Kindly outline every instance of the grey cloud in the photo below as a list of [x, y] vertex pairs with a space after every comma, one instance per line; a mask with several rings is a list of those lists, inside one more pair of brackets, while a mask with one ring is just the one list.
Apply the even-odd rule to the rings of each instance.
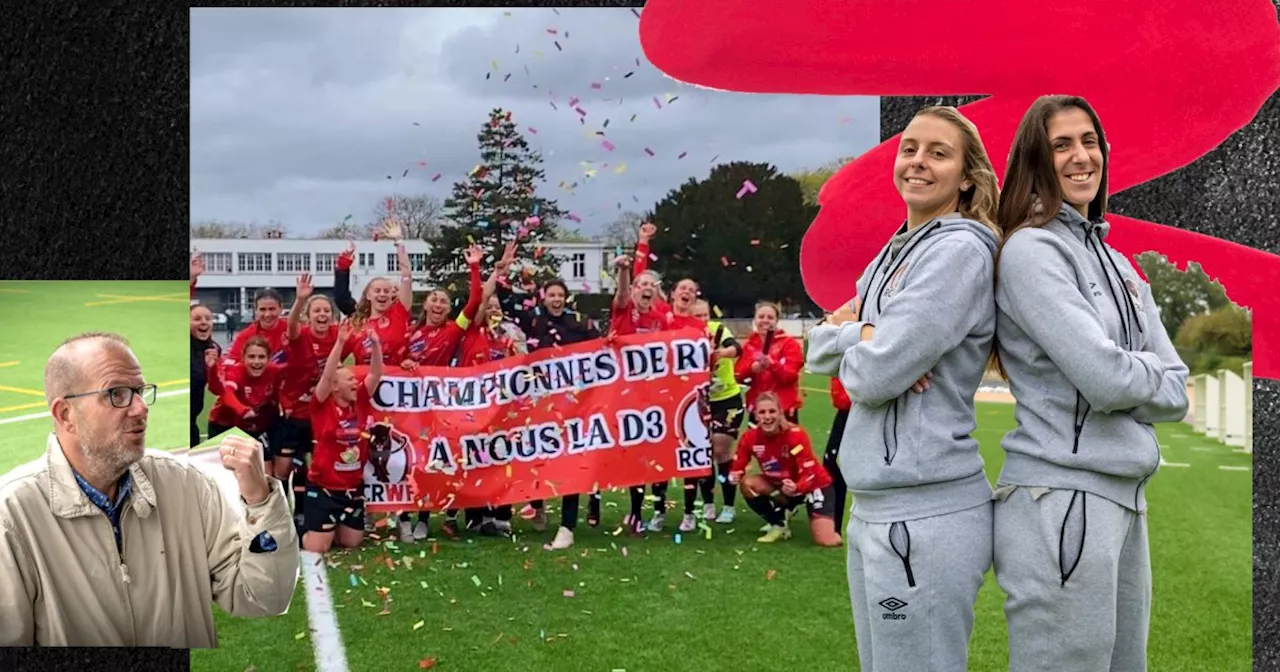
[[[476, 136], [492, 107], [510, 109], [529, 143], [543, 152], [547, 183], [541, 191], [584, 219], [583, 230], [597, 232], [621, 210], [643, 211], [691, 177], [704, 178], [713, 162], [740, 160], [770, 162], [784, 171], [817, 166], [838, 157], [860, 153], [877, 142], [878, 115], [876, 99], [743, 95], [697, 89], [666, 79], [641, 57], [634, 16], [624, 10], [515, 9], [508, 18], [499, 10], [247, 10], [192, 11], [192, 219], [216, 218], [249, 221], [282, 220], [298, 233], [314, 232], [351, 214], [365, 220], [382, 197], [390, 193], [426, 193], [442, 198], [479, 160]], [[513, 50], [518, 41], [530, 59], [532, 76], [522, 85], [482, 78], [496, 52]], [[562, 53], [538, 42], [548, 27], [570, 31]], [[609, 152], [593, 134], [608, 119]], [[586, 123], [567, 104], [570, 95], [579, 95]], [[637, 73], [621, 84], [613, 69], [625, 66]], [[597, 92], [588, 87], [593, 80], [605, 85]], [[573, 194], [559, 185], [576, 183]]]
[[441, 72], [458, 88], [477, 95], [517, 95], [546, 100], [553, 91], [561, 102], [575, 96], [587, 101], [653, 96], [675, 88], [675, 84], [645, 61], [636, 35], [638, 20], [628, 9], [586, 9], [560, 10], [558, 15], [547, 9], [524, 8], [511, 11], [512, 15], [487, 26], [470, 28], [449, 37], [442, 52]]

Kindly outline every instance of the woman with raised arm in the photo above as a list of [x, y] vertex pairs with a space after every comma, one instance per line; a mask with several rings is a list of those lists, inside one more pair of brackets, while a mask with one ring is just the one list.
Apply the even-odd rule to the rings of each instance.
[[965, 670], [977, 596], [991, 562], [991, 492], [974, 432], [977, 426], [973, 399], [986, 371], [995, 332], [994, 258], [1000, 235], [994, 219], [999, 187], [975, 126], [952, 107], [929, 107], [918, 112], [902, 132], [892, 178], [906, 206], [906, 220], [856, 282], [857, 309], [847, 304], [809, 332], [808, 368], [818, 375], [837, 376], [853, 403], [839, 449], [839, 465], [854, 502], [847, 531], [849, 580], [861, 668], [869, 670]]
[[276, 477], [286, 480], [292, 477], [296, 517], [300, 517], [305, 509], [307, 459], [313, 449], [313, 433], [310, 419], [311, 401], [328, 356], [338, 338], [338, 331], [334, 324], [334, 306], [327, 296], [314, 293], [311, 274], [299, 275], [296, 286], [296, 297], [287, 322], [289, 358], [280, 392], [281, 419], [277, 436], [278, 450], [275, 466]]
[[[484, 256], [483, 248], [472, 244], [463, 254], [468, 265], [470, 280], [468, 300], [458, 317], [449, 319], [452, 298], [445, 289], [437, 287], [427, 293], [419, 320], [412, 325], [401, 368], [412, 372], [419, 366], [449, 366], [457, 359], [464, 334], [477, 315], [487, 287], [496, 287], [498, 273], [496, 269], [485, 284], [481, 280], [480, 263]], [[429, 535], [429, 511], [417, 511], [417, 523], [413, 525], [410, 511], [399, 514], [399, 536], [402, 541], [416, 541], [424, 539]], [[457, 535], [456, 519], [452, 528], [446, 523], [445, 534]]]
[[1148, 285], [1128, 259], [1105, 242], [1111, 227], [1106, 220], [1109, 149], [1098, 115], [1082, 97], [1045, 95], [1034, 102], [1020, 122], [1012, 145], [998, 219], [1006, 239], [999, 255], [996, 293], [999, 356], [1015, 400], [1015, 427], [1001, 441], [1006, 457], [996, 488], [994, 573], [1006, 596], [1011, 671], [1146, 670], [1152, 588], [1145, 487], [1160, 465], [1160, 447], [1152, 423], [1181, 421], [1188, 410], [1187, 369], [1170, 342]]
[[[463, 314], [454, 319], [454, 324], [461, 334], [449, 360], [441, 363], [445, 350], [441, 349], [436, 361], [426, 363], [433, 366], [446, 365], [456, 367], [465, 367], [481, 364], [511, 355], [516, 342], [505, 340], [506, 333], [498, 333], [502, 318], [500, 303], [496, 296], [499, 280], [505, 278], [515, 257], [516, 244], [513, 240], [505, 246], [504, 253], [483, 285], [477, 309], [468, 319], [465, 307]], [[466, 509], [466, 529], [478, 529], [484, 533], [497, 536], [510, 531], [511, 506], [481, 507]], [[441, 532], [452, 538], [458, 536], [462, 529], [458, 522], [459, 509], [447, 509]], [[409, 364], [411, 369], [418, 365], [414, 362]], [[419, 520], [428, 520], [423, 513]], [[491, 317], [498, 321], [490, 325]], [[476, 299], [469, 296], [469, 304]], [[498, 306], [491, 311], [491, 305]]]
[[393, 286], [386, 278], [375, 278], [366, 286], [361, 299], [350, 318], [353, 331], [350, 341], [344, 344], [344, 356], [349, 353], [353, 354], [357, 364], [363, 365], [371, 363], [372, 334], [376, 334], [380, 342], [384, 365], [392, 366], [401, 362], [405, 355], [409, 338], [413, 300], [412, 275], [408, 254], [402, 243], [397, 243], [396, 248], [400, 277], [398, 286]]
[[[693, 328], [705, 332], [708, 326], [705, 318], [699, 318], [695, 310], [698, 294], [700, 290], [697, 282], [689, 278], [684, 278], [677, 282], [673, 290], [670, 306], [672, 313], [670, 329]], [[704, 478], [683, 478], [683, 515], [678, 528], [680, 532], [691, 532], [697, 528], [697, 518], [695, 514], [696, 502], [700, 490], [713, 493], [711, 485], [714, 481], [714, 474]], [[652, 532], [659, 532], [664, 528], [666, 507], [666, 496], [671, 480], [651, 484], [651, 489], [654, 499], [654, 514], [649, 523], [647, 529]], [[704, 515], [707, 511], [706, 505], [710, 506], [712, 511], [708, 518], [714, 518], [714, 506], [708, 497], [704, 506]], [[721, 351], [713, 354], [726, 354]]]
[[[662, 304], [666, 308], [660, 308], [655, 302], [658, 287], [650, 275], [642, 275], [632, 284], [632, 259], [623, 254], [613, 261], [617, 271], [617, 287], [611, 308], [610, 335], [629, 335], [639, 333], [652, 333], [670, 328], [675, 319], [669, 305]], [[641, 534], [646, 529], [643, 521], [644, 485], [630, 487], [630, 510], [624, 524], [630, 534]]]
[[303, 549], [319, 553], [325, 553], [335, 544], [352, 549], [361, 543], [364, 532], [364, 470], [368, 457], [367, 429], [372, 421], [372, 397], [382, 377], [383, 369], [380, 342], [376, 332], [371, 335], [369, 370], [363, 379], [358, 379], [350, 368], [342, 366], [343, 344], [354, 335], [354, 328], [344, 323], [339, 330], [312, 398], [310, 413], [315, 444], [307, 481], [308, 500], [304, 513]]

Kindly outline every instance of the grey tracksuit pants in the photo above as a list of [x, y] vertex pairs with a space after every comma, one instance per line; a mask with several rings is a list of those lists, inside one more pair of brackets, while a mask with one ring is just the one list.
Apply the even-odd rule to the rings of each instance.
[[848, 528], [848, 573], [860, 667], [863, 672], [964, 672], [974, 620], [974, 604], [992, 560], [992, 503], [987, 502], [977, 507], [939, 516], [889, 524], [871, 524], [852, 516]]
[[1005, 606], [1009, 639], [1011, 672], [1144, 672], [1147, 668], [1147, 647], [1152, 588], [1146, 516], [1098, 496], [1080, 491], [1022, 487], [999, 487], [994, 508], [994, 570], [1000, 586], [1007, 595]]

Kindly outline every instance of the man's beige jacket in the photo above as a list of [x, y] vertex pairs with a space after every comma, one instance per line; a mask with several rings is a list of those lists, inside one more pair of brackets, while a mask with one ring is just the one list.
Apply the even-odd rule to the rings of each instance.
[[[239, 617], [264, 617], [286, 613], [300, 572], [297, 536], [282, 485], [272, 478], [273, 491], [266, 501], [241, 513], [208, 475], [186, 462], [185, 457], [150, 450], [131, 468], [132, 492], [120, 519], [123, 553], [118, 553], [110, 519], [85, 496], [54, 434], [49, 435], [45, 456], [6, 474], [0, 482], [0, 646], [155, 646], [197, 648], [218, 646], [211, 604]], [[278, 542], [270, 552], [251, 552], [251, 541], [265, 530]]]

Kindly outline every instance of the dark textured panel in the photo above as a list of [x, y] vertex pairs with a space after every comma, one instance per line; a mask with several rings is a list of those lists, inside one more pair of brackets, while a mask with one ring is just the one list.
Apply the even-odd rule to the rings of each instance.
[[1253, 442], [1254, 452], [1253, 494], [1254, 499], [1253, 602], [1254, 670], [1280, 670], [1280, 596], [1276, 593], [1280, 578], [1280, 460], [1276, 457], [1280, 444], [1280, 381], [1255, 379], [1253, 392], [1254, 408]]
[[[1275, 253], [1280, 252], [1280, 219], [1275, 214], [1280, 206], [1280, 145], [1274, 140], [1280, 136], [1280, 94], [1273, 94], [1251, 123], [1200, 159], [1168, 175], [1127, 190], [1111, 198], [1108, 206], [1118, 214], [1182, 228]], [[1254, 554], [1253, 621], [1255, 668], [1259, 670], [1280, 669], [1280, 609], [1276, 588], [1280, 577], [1280, 461], [1276, 455], [1280, 440], [1280, 382], [1254, 379]], [[916, 110], [928, 105], [963, 105], [979, 98], [913, 98], [883, 98], [881, 102], [881, 139], [889, 138], [904, 128]], [[1176, 142], [1176, 129], [1170, 129], [1170, 140]]]
[[187, 277], [189, 144], [188, 37], [187, 8], [163, 3], [150, 6], [118, 0], [94, 2], [26, 3], [7, 8], [0, 26], [0, 62], [4, 93], [0, 98], [0, 156], [5, 157], [0, 179], [0, 279], [178, 279]]

